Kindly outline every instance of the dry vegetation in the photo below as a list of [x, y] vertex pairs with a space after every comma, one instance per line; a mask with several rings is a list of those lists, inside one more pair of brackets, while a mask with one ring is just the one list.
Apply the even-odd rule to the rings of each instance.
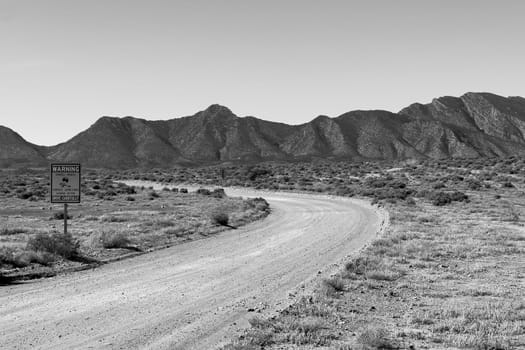
[[[512, 157], [507, 159], [416, 161], [397, 164], [377, 163], [314, 162], [291, 164], [268, 163], [251, 166], [235, 165], [148, 171], [115, 171], [112, 179], [150, 180], [167, 184], [194, 183], [227, 186], [246, 186], [263, 189], [305, 191], [369, 198], [390, 211], [391, 225], [382, 236], [347, 263], [338, 274], [319, 282], [318, 288], [309, 295], [303, 296], [274, 318], [251, 318], [251, 328], [225, 349], [433, 349], [525, 349], [525, 160]], [[102, 180], [97, 189], [89, 180], [85, 190], [94, 202], [85, 213], [73, 212], [73, 227], [81, 232], [80, 250], [91, 256], [101, 253], [106, 254], [116, 246], [148, 248], [161, 237], [178, 239], [210, 233], [236, 223], [240, 214], [235, 214], [233, 202], [227, 218], [209, 207], [207, 217], [197, 216], [202, 210], [191, 211], [200, 195], [214, 198], [210, 193], [188, 194], [144, 189], [126, 199], [118, 193], [129, 189], [117, 187], [108, 190]], [[46, 208], [31, 207], [32, 198], [44, 198], [27, 180], [25, 187], [12, 183], [0, 191], [18, 201], [14, 209], [3, 208], [2, 220], [7, 216], [15, 223], [22, 202], [27, 211], [42, 212], [23, 224], [1, 223], [0, 238], [12, 246], [20, 238], [24, 244], [40, 230], [60, 229], [59, 222], [47, 219], [53, 214]], [[50, 257], [43, 252], [26, 249], [19, 259], [44, 264]], [[142, 207], [132, 212], [126, 207], [135, 197]], [[251, 210], [259, 204], [235, 202], [245, 210]], [[184, 216], [193, 224], [184, 227], [179, 220]], [[97, 245], [108, 248], [88, 251]], [[139, 240], [135, 234], [141, 232]]]
[[82, 204], [69, 205], [69, 235], [63, 235], [63, 214], [61, 205], [50, 205], [48, 198], [48, 184], [47, 173], [43, 171], [3, 171], [0, 176], [0, 273], [4, 276], [32, 277], [53, 274], [61, 270], [95, 264], [119, 258], [123, 256], [165, 247], [191, 240], [203, 238], [266, 216], [269, 211], [268, 204], [262, 199], [228, 198], [222, 189], [209, 190], [203, 189], [190, 193], [183, 188], [166, 188], [160, 191], [142, 187], [132, 187], [113, 181], [110, 173], [90, 171], [84, 176]]
[[[250, 320], [252, 327], [225, 349], [450, 349], [512, 349], [525, 348], [525, 185], [525, 163], [518, 158], [427, 162], [397, 164], [363, 164], [361, 168], [367, 172], [351, 174], [352, 165], [336, 164], [347, 171], [325, 177], [327, 165], [303, 165], [312, 173], [302, 183], [309, 182], [301, 190], [319, 190], [371, 197], [391, 212], [391, 225], [385, 234], [348, 262], [338, 274], [320, 282], [318, 287], [310, 296], [302, 297], [274, 318]], [[265, 187], [274, 186], [273, 179], [261, 183]], [[276, 167], [271, 167], [272, 177], [276, 174]], [[286, 170], [292, 172], [301, 167]]]

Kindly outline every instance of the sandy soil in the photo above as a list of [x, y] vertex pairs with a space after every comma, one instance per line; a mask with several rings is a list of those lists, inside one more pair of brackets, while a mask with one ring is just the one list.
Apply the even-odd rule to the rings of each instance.
[[229, 195], [262, 196], [271, 204], [272, 214], [265, 219], [236, 230], [228, 231], [208, 239], [192, 242], [90, 270], [0, 288], [0, 344], [7, 349], [35, 349], [89, 348], [128, 349], [138, 348], [153, 349], [210, 349], [216, 347], [230, 339], [248, 324], [247, 320], [255, 315], [269, 315], [287, 306], [301, 289], [308, 288], [313, 278], [321, 271], [328, 271], [349, 254], [357, 250], [374, 238], [385, 218], [374, 208], [362, 201], [324, 196], [286, 193], [258, 192], [242, 189], [231, 189], [226, 191]]

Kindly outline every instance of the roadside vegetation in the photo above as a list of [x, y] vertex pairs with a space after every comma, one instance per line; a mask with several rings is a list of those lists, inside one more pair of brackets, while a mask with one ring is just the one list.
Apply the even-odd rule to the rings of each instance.
[[[320, 281], [317, 288], [309, 295], [301, 297], [273, 318], [250, 318], [251, 328], [223, 349], [421, 349], [525, 349], [525, 163], [519, 158], [499, 159], [417, 162], [398, 164], [368, 165], [369, 173], [353, 173], [358, 179], [347, 180], [328, 189], [329, 193], [347, 188], [346, 195], [367, 196], [390, 212], [391, 225], [383, 235], [346, 263], [336, 275]], [[327, 169], [321, 166], [320, 177], [308, 179], [312, 183], [302, 190], [314, 190], [320, 186], [330, 186], [322, 178]]]
[[70, 205], [68, 212], [68, 235], [63, 234], [63, 213], [61, 205], [49, 204], [47, 175], [45, 171], [20, 170], [4, 171], [0, 172], [0, 242], [0, 275], [24, 278], [51, 275], [64, 269], [81, 268], [87, 264], [97, 264], [140, 252], [145, 252], [211, 236], [225, 230], [237, 227], [264, 217], [269, 213], [269, 204], [263, 199], [228, 198], [222, 189], [201, 189], [191, 193], [184, 188], [166, 188], [158, 191], [145, 187], [134, 187], [113, 181], [110, 173], [87, 170], [82, 187], [82, 203]]
[[[195, 168], [107, 171], [96, 172], [86, 179], [85, 197], [94, 200], [91, 204], [72, 212], [73, 227], [84, 234], [74, 237], [80, 242], [77, 251], [89, 256], [108, 256], [117, 250], [144, 249], [164, 244], [212, 234], [267, 214], [267, 206], [263, 200], [233, 201], [227, 206], [219, 191], [203, 190], [190, 194], [182, 184], [198, 184], [212, 186], [243, 186], [261, 189], [318, 193], [350, 197], [366, 198], [390, 212], [390, 225], [383, 235], [343, 264], [338, 274], [319, 280], [317, 288], [309, 294], [300, 296], [276, 316], [268, 318], [263, 315], [249, 319], [251, 327], [224, 349], [441, 349], [525, 349], [525, 158], [508, 158], [440, 160], [417, 160], [402, 162], [346, 162], [316, 161], [292, 164], [268, 163], [253, 165], [221, 165]], [[59, 255], [47, 249], [27, 250], [28, 239], [42, 232], [49, 234], [51, 224], [59, 231], [61, 222], [54, 220], [54, 211], [30, 205], [38, 200], [41, 180], [32, 175], [26, 180], [12, 179], [0, 185], [0, 197], [11, 199], [3, 209], [2, 222], [0, 236], [4, 245], [0, 253], [3, 264], [48, 264]], [[123, 186], [116, 183], [125, 179], [161, 182], [167, 187], [161, 191]], [[40, 219], [19, 224], [21, 206], [28, 212], [40, 212]], [[208, 205], [217, 204], [204, 210], [191, 200]], [[135, 202], [140, 204], [140, 209], [130, 210], [128, 205]], [[17, 242], [21, 242], [20, 255], [13, 254]], [[182, 217], [190, 218], [187, 226], [178, 223]]]

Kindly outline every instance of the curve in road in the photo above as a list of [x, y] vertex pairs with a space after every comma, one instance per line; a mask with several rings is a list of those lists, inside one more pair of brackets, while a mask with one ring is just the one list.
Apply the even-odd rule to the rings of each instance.
[[247, 320], [255, 314], [247, 309], [254, 309], [267, 315], [283, 308], [290, 303], [288, 294], [323, 269], [340, 261], [375, 237], [385, 219], [384, 214], [363, 201], [334, 197], [287, 193], [259, 192], [240, 189], [226, 189], [228, 195], [261, 196], [267, 199], [272, 209], [272, 214], [258, 222], [205, 239], [187, 243], [103, 266], [99, 268], [0, 288], [0, 344], [7, 349], [102, 349], [211, 349], [225, 342], [248, 324]]

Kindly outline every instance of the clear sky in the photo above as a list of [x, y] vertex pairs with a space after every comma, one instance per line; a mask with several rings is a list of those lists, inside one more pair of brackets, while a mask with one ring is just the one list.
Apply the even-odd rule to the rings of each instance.
[[215, 103], [227, 106], [239, 116], [252, 115], [264, 119], [296, 124], [306, 122], [321, 114], [333, 117], [354, 109], [382, 109], [397, 111], [413, 102], [430, 102], [432, 98], [445, 95], [460, 95], [468, 91], [486, 91], [504, 95], [525, 95], [525, 1], [423, 0], [364, 0], [360, 1], [310, 0], [192, 0], [184, 1], [170, 0], [0, 0], [0, 124], [12, 128], [29, 141], [37, 144], [50, 145], [65, 141], [91, 125], [101, 116], [134, 116], [149, 119], [169, 119], [193, 114]]

